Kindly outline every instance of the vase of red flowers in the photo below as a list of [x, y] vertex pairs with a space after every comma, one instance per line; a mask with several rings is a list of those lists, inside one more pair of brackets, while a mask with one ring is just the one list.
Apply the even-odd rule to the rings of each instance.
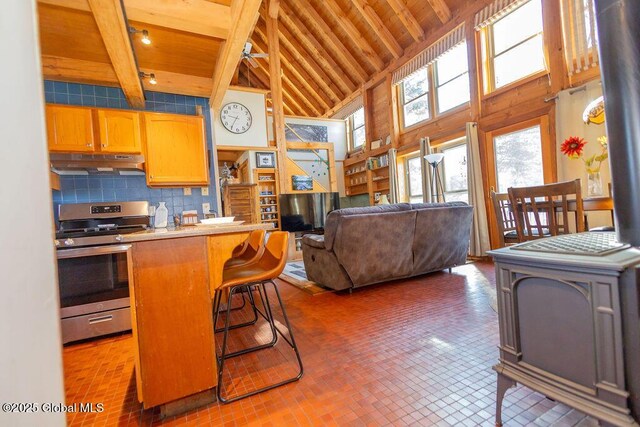
[[583, 161], [587, 175], [587, 195], [592, 197], [603, 195], [603, 187], [600, 173], [601, 165], [608, 157], [608, 152], [607, 137], [603, 136], [598, 138], [601, 148], [600, 154], [595, 154], [587, 158], [584, 157], [584, 147], [588, 142], [579, 137], [569, 137], [561, 144], [561, 152], [572, 159], [579, 159]]

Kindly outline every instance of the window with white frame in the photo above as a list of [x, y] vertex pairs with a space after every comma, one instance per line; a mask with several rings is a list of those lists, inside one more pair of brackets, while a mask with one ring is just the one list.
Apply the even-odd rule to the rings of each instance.
[[486, 48], [488, 55], [486, 55], [491, 76], [491, 89], [497, 89], [546, 69], [544, 54], [543, 27], [542, 9], [541, 0], [530, 0], [486, 27], [488, 44]]
[[469, 202], [467, 170], [468, 172], [467, 148], [466, 139], [462, 138], [445, 144], [437, 150], [445, 155], [442, 164], [442, 174], [444, 187], [445, 199], [447, 202], [452, 201], [458, 201]]
[[365, 144], [366, 140], [365, 127], [365, 119], [364, 108], [360, 108], [353, 113], [348, 119], [349, 126], [350, 132], [350, 151], [360, 150]]
[[403, 81], [401, 85], [402, 89], [401, 93], [403, 117], [403, 122], [405, 128], [430, 118], [429, 85], [429, 74], [427, 68], [423, 68], [414, 73]]
[[419, 203], [423, 201], [422, 172], [422, 166], [419, 154], [415, 156], [407, 157], [405, 161], [406, 179], [406, 194], [410, 203]]
[[435, 63], [434, 77], [436, 90], [437, 106], [437, 113], [443, 113], [470, 101], [470, 91], [467, 50], [467, 46], [466, 41], [459, 44], [438, 58]]

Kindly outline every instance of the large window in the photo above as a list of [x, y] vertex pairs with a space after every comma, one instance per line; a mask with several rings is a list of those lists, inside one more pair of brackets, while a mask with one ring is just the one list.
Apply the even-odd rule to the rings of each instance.
[[446, 201], [460, 201], [469, 202], [467, 172], [468, 168], [467, 159], [467, 146], [465, 140], [461, 139], [447, 144], [438, 150], [444, 154], [442, 171], [445, 197]]
[[399, 87], [402, 110], [403, 124], [405, 128], [430, 119], [440, 114], [444, 113], [469, 102], [470, 98], [470, 88], [468, 68], [467, 46], [466, 42], [462, 42], [437, 58], [434, 62], [412, 74], [403, 80]]
[[402, 85], [402, 96], [404, 127], [408, 127], [422, 121], [426, 120], [430, 117], [429, 98], [429, 75], [427, 67], [416, 72], [403, 81]]
[[468, 68], [467, 47], [466, 42], [463, 42], [446, 53], [436, 60], [435, 65], [435, 81], [437, 101], [437, 109], [438, 113], [443, 113], [470, 101], [470, 92]]
[[354, 113], [348, 119], [350, 131], [350, 151], [360, 150], [364, 145], [366, 141], [365, 128], [365, 119], [364, 108], [360, 108]]
[[542, 142], [541, 127], [537, 125], [496, 136], [493, 139], [495, 169], [498, 192], [505, 193], [509, 187], [531, 186], [544, 184]]
[[421, 160], [419, 154], [418, 156], [408, 157], [405, 163], [406, 172], [407, 194], [410, 203], [419, 203], [423, 201], [422, 174]]
[[488, 34], [488, 63], [492, 78], [492, 89], [499, 88], [546, 69], [545, 64], [543, 42], [543, 25], [541, 0], [531, 0], [498, 20], [487, 28]]

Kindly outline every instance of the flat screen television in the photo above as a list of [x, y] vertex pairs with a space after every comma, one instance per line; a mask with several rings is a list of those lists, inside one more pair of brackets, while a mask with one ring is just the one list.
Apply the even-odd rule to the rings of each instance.
[[326, 218], [329, 212], [339, 208], [339, 193], [335, 192], [329, 192], [327, 193], [287, 194], [282, 194], [279, 196], [281, 215], [281, 228], [283, 231], [296, 232], [317, 232], [323, 230]]

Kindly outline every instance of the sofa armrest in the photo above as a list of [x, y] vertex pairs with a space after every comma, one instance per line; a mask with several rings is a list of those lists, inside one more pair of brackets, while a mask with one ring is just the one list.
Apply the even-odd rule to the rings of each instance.
[[302, 241], [304, 243], [312, 247], [320, 249], [325, 249], [325, 240], [323, 235], [309, 234], [303, 236]]

